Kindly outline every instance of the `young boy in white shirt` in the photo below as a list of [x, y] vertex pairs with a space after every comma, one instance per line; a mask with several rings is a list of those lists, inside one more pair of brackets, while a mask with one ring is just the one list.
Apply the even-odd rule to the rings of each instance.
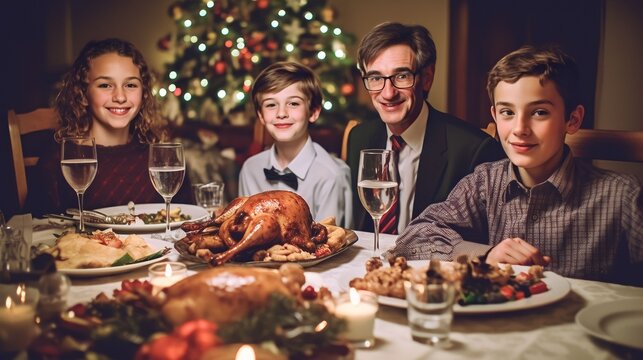
[[251, 92], [257, 116], [274, 140], [272, 147], [246, 160], [241, 169], [239, 183], [239, 196], [247, 196], [270, 190], [288, 190], [296, 192], [305, 199], [309, 206], [313, 217], [317, 221], [332, 216], [336, 217], [337, 224], [344, 227], [352, 227], [352, 193], [350, 187], [350, 170], [343, 161], [332, 156], [318, 144], [312, 141], [308, 131], [308, 126], [317, 120], [321, 112], [322, 100], [321, 84], [314, 72], [306, 66], [293, 62], [278, 62], [264, 69], [256, 79]]

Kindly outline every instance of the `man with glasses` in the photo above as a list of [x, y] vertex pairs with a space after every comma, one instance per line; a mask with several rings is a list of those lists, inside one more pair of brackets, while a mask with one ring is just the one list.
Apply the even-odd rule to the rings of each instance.
[[[382, 121], [363, 121], [350, 132], [347, 162], [351, 169], [353, 189], [357, 188], [360, 149], [383, 148], [392, 149], [398, 153], [398, 167], [400, 175], [398, 206], [384, 216], [380, 224], [380, 231], [397, 234], [401, 231], [430, 204], [443, 201], [461, 178], [473, 171], [474, 167], [480, 163], [502, 159], [505, 155], [498, 142], [476, 127], [462, 120], [434, 109], [426, 100], [433, 82], [436, 58], [436, 48], [429, 31], [421, 26], [387, 22], [374, 27], [362, 40], [358, 50], [358, 64], [363, 77], [363, 82]], [[358, 192], [354, 191], [354, 223], [357, 230], [373, 231], [373, 223], [359, 201]]]

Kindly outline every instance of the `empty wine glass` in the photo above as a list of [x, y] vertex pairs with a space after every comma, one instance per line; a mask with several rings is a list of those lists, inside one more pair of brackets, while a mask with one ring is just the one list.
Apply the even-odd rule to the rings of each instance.
[[95, 139], [87, 136], [80, 136], [76, 137], [69, 137], [63, 138], [61, 148], [61, 166], [63, 175], [67, 182], [75, 191], [77, 195], [80, 217], [79, 232], [85, 232], [83, 210], [83, 197], [85, 192], [95, 178], [98, 164], [96, 150]]
[[148, 164], [150, 178], [153, 185], [157, 192], [164, 198], [166, 207], [166, 230], [163, 239], [170, 241], [173, 239], [170, 227], [170, 204], [173, 197], [178, 191], [182, 185], [185, 173], [185, 161], [183, 147], [181, 143], [158, 143], [150, 145], [150, 150]]
[[197, 204], [207, 210], [211, 218], [215, 218], [222, 211], [224, 199], [224, 183], [220, 181], [213, 181], [206, 184], [199, 184], [195, 190], [195, 197]]
[[373, 220], [374, 226], [374, 256], [380, 256], [379, 251], [379, 225], [380, 219], [393, 205], [398, 193], [398, 175], [395, 156], [393, 151], [382, 149], [367, 149], [361, 150], [360, 155], [358, 179], [358, 192], [360, 200], [365, 209], [369, 212]]

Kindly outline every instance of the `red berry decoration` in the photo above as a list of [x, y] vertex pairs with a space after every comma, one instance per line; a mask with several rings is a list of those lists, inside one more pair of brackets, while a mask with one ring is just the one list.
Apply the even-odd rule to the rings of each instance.
[[317, 293], [315, 289], [312, 285], [307, 285], [302, 292], [302, 297], [306, 300], [315, 300], [317, 296]]

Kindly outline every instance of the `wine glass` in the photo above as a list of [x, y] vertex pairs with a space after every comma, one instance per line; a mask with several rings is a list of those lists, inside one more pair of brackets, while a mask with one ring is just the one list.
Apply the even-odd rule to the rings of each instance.
[[75, 137], [67, 137], [62, 139], [61, 150], [61, 166], [63, 175], [69, 185], [75, 190], [78, 200], [78, 205], [80, 217], [79, 232], [85, 232], [83, 209], [83, 197], [86, 190], [94, 180], [98, 167], [95, 139], [87, 136], [79, 136]]
[[398, 179], [397, 164], [393, 150], [377, 149], [366, 149], [361, 151], [360, 155], [358, 179], [358, 192], [360, 200], [365, 209], [369, 212], [373, 220], [374, 226], [374, 255], [379, 257], [379, 222], [381, 218], [392, 206], [397, 197], [398, 189]]
[[166, 230], [163, 239], [168, 241], [173, 239], [170, 228], [170, 204], [173, 197], [178, 191], [182, 185], [185, 173], [185, 161], [183, 147], [181, 143], [157, 143], [150, 145], [150, 150], [148, 164], [150, 178], [153, 185], [157, 192], [164, 198], [166, 207]]

